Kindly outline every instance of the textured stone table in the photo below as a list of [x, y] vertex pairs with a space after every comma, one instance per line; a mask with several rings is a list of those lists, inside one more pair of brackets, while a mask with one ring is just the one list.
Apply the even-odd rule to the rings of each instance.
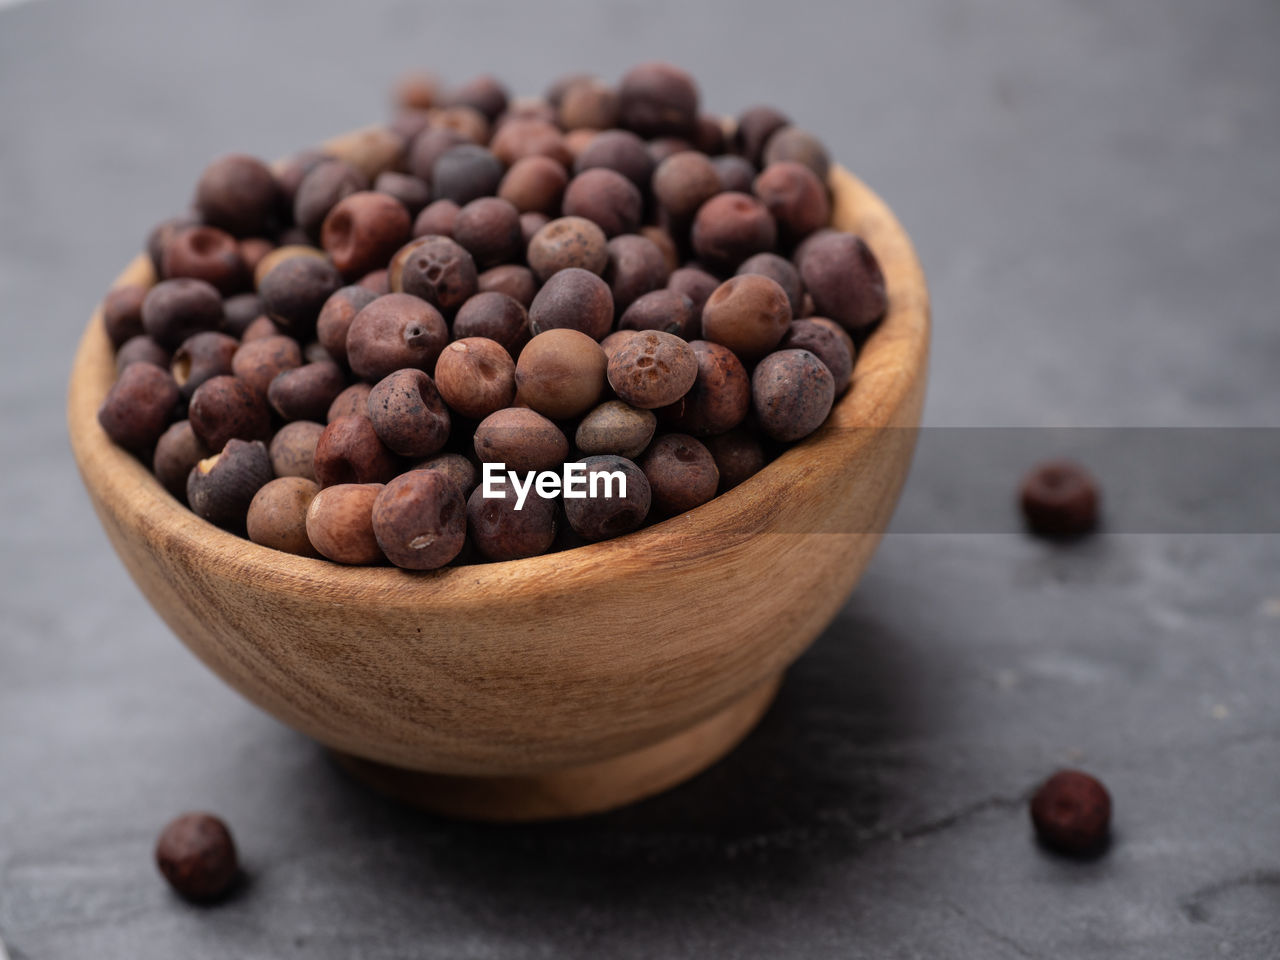
[[[0, 9], [0, 248], [3, 545], [0, 560], [0, 933], [13, 958], [532, 957], [1259, 957], [1280, 955], [1280, 540], [1273, 536], [1115, 535], [1059, 551], [1015, 535], [902, 533], [888, 537], [858, 593], [790, 677], [766, 722], [728, 761], [683, 788], [629, 810], [579, 823], [510, 829], [452, 824], [403, 811], [344, 780], [315, 747], [242, 702], [182, 649], [136, 593], [97, 527], [73, 469], [62, 427], [64, 382], [73, 346], [91, 306], [156, 218], [180, 208], [202, 163], [227, 148], [273, 156], [380, 115], [385, 87], [401, 68], [428, 64], [457, 79], [479, 64], [532, 91], [561, 65], [615, 75], [632, 60], [663, 55], [696, 70], [708, 105], [728, 112], [765, 98], [787, 107], [888, 198], [917, 239], [935, 295], [936, 337], [928, 422], [936, 426], [1275, 426], [1280, 404], [1276, 269], [1280, 256], [1280, 9], [1266, 0], [1017, 3], [1012, 0], [936, 0], [874, 5], [775, 3], [422, 4], [41, 2]], [[201, 912], [173, 900], [149, 863], [156, 829], [177, 810], [214, 808], [235, 827], [251, 880], [232, 903]], [[1031, 842], [1023, 798], [1037, 780], [1062, 763], [1084, 764], [1109, 782], [1117, 807], [1116, 843], [1107, 857], [1085, 864], [1054, 860]], [[932, 469], [912, 479], [921, 500], [944, 526], [949, 477]]]

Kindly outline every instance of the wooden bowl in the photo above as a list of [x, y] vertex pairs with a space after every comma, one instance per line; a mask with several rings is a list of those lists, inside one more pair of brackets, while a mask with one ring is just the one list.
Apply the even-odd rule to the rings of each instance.
[[[68, 415], [73, 450], [92, 503], [114, 547], [143, 593], [178, 636], [211, 669], [260, 708], [330, 748], [344, 767], [382, 791], [450, 816], [506, 820], [566, 817], [609, 809], [661, 791], [703, 770], [734, 747], [768, 708], [785, 670], [833, 618], [869, 561], [894, 508], [912, 456], [926, 380], [930, 312], [924, 278], [910, 241], [886, 205], [846, 170], [833, 170], [834, 225], [863, 235], [880, 260], [887, 279], [891, 309], [858, 358], [853, 383], [822, 428], [737, 488], [690, 512], [615, 540], [531, 559], [412, 573], [388, 567], [354, 568], [277, 552], [224, 532], [197, 517], [167, 493], [144, 465], [107, 439], [95, 416], [115, 376], [113, 352], [97, 312], [85, 331], [71, 373]], [[153, 283], [150, 262], [140, 255], [116, 283]]]

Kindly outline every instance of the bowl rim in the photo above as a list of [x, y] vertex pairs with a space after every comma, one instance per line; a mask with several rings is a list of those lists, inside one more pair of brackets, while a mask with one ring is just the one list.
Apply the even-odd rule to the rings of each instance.
[[[108, 438], [97, 421], [97, 411], [116, 376], [114, 352], [103, 326], [101, 307], [96, 308], [80, 341], [71, 373], [67, 415], [71, 444], [80, 471], [102, 520], [143, 533], [154, 549], [185, 554], [192, 568], [218, 563], [220, 575], [248, 586], [266, 584], [308, 592], [332, 602], [377, 601], [389, 607], [481, 604], [494, 593], [586, 590], [616, 576], [621, 564], [674, 564], [748, 537], [780, 532], [776, 520], [797, 472], [803, 472], [816, 448], [824, 450], [823, 462], [840, 466], [856, 459], [874, 430], [915, 424], [905, 419], [917, 382], [927, 375], [931, 309], [923, 272], [909, 237], [885, 202], [848, 170], [833, 164], [829, 179], [833, 200], [832, 226], [859, 234], [875, 252], [885, 275], [889, 296], [888, 312], [858, 353], [851, 384], [818, 431], [788, 449], [740, 485], [687, 512], [614, 539], [524, 559], [450, 566], [432, 571], [410, 571], [391, 566], [346, 566], [332, 561], [296, 556], [251, 542], [203, 520], [166, 491], [147, 466]], [[146, 254], [138, 254], [111, 286], [154, 283], [154, 271]]]

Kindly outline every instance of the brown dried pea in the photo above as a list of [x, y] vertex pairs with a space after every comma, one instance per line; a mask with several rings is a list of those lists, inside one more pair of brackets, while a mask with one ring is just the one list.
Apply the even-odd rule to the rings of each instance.
[[623, 344], [608, 361], [607, 372], [609, 382], [620, 399], [641, 409], [654, 409], [674, 403], [686, 394], [696, 381], [698, 370], [697, 359], [689, 344], [673, 334], [650, 330], [643, 331]]
[[716, 494], [719, 482], [719, 473], [712, 454], [699, 440], [684, 434], [673, 433], [661, 436], [654, 440], [639, 463], [650, 485], [654, 513], [669, 516], [690, 510], [712, 499]]
[[712, 454], [720, 475], [719, 492], [722, 493], [735, 487], [764, 468], [767, 462], [764, 450], [759, 440], [745, 427], [737, 427], [725, 433], [706, 438], [704, 444]]
[[311, 502], [321, 489], [314, 481], [302, 477], [286, 476], [272, 480], [258, 490], [249, 505], [246, 524], [249, 539], [258, 544], [300, 556], [319, 557], [319, 553], [309, 540], [306, 529], [306, 517]]
[[528, 245], [527, 262], [540, 281], [545, 282], [557, 271], [571, 267], [580, 267], [598, 275], [602, 274], [608, 262], [607, 238], [599, 226], [586, 218], [574, 216], [564, 216], [549, 222], [536, 233]]
[[518, 496], [509, 483], [504, 483], [500, 497], [485, 497], [483, 489], [478, 487], [471, 493], [466, 505], [467, 527], [471, 541], [482, 556], [491, 561], [507, 561], [540, 555], [550, 550], [557, 534], [557, 501], [553, 498], [544, 498], [531, 489], [517, 510]]
[[449, 407], [466, 417], [479, 420], [498, 410], [511, 406], [516, 394], [515, 372], [517, 367], [507, 351], [500, 343], [487, 338], [475, 337], [456, 340], [446, 347], [436, 365], [435, 382], [440, 394]]
[[277, 477], [288, 477], [293, 476], [315, 480], [314, 457], [317, 444], [325, 428], [322, 423], [300, 420], [284, 425], [272, 438], [268, 447], [273, 470]]
[[314, 466], [317, 482], [323, 487], [352, 483], [384, 483], [397, 473], [397, 464], [390, 450], [384, 445], [367, 416], [348, 416], [339, 418], [328, 424], [318, 440], [314, 456]]
[[614, 454], [632, 460], [636, 459], [649, 444], [656, 430], [657, 418], [653, 411], [639, 409], [617, 400], [611, 400], [600, 405], [588, 413], [579, 424], [575, 436], [575, 445], [583, 454]]
[[378, 296], [372, 291], [358, 285], [351, 285], [340, 289], [327, 299], [318, 316], [316, 332], [319, 342], [334, 361], [343, 364], [347, 362], [346, 341], [350, 326], [356, 314]]
[[671, 289], [657, 289], [638, 297], [622, 314], [619, 320], [619, 329], [658, 330], [688, 339], [697, 325], [692, 299]]
[[478, 483], [478, 473], [474, 464], [465, 456], [455, 453], [440, 453], [414, 464], [410, 469], [428, 469], [442, 472], [454, 482], [464, 497], [468, 496]]
[[368, 398], [368, 421], [379, 440], [395, 453], [409, 457], [424, 457], [438, 452], [448, 440], [451, 424], [449, 413], [433, 379], [421, 369], [409, 368], [392, 372], [374, 386]]
[[256, 391], [265, 399], [271, 382], [281, 373], [301, 366], [303, 362], [302, 350], [298, 342], [289, 336], [278, 335], [242, 343], [232, 359], [231, 371], [236, 377]]
[[385, 266], [388, 260], [409, 239], [411, 224], [408, 212], [400, 201], [386, 194], [373, 191], [360, 191], [346, 196], [335, 205], [325, 218], [321, 230], [321, 245], [329, 254], [335, 267], [346, 277], [358, 277]]
[[[612, 455], [586, 457], [581, 462], [586, 465], [586, 497], [565, 499], [564, 506], [567, 520], [575, 533], [585, 541], [594, 542], [605, 540], [633, 531], [642, 525], [649, 513], [651, 502], [651, 490], [647, 479], [639, 467], [628, 459]], [[599, 474], [619, 474], [623, 476], [611, 478], [612, 487], [607, 486], [604, 476], [594, 480], [595, 495], [593, 496], [593, 479]], [[620, 490], [619, 479], [625, 479], [625, 496]]]
[[310, 502], [306, 517], [306, 533], [313, 547], [323, 556], [335, 562], [353, 565], [371, 565], [383, 562], [385, 558], [373, 530], [372, 517], [373, 504], [385, 486], [381, 483], [343, 483], [321, 489]]
[[375, 299], [355, 316], [349, 328], [346, 345], [347, 359], [353, 373], [364, 379], [376, 382], [396, 371], [407, 368], [432, 369], [449, 338], [447, 325], [439, 310], [424, 300], [406, 293], [393, 293]]
[[749, 412], [751, 399], [751, 382], [745, 368], [735, 354], [724, 346], [706, 341], [693, 341], [689, 345], [696, 358], [698, 373], [694, 384], [683, 398], [662, 412], [665, 422], [695, 436], [702, 437], [723, 433], [743, 422]]
[[728, 279], [714, 291], [705, 305], [702, 316], [703, 339], [727, 346], [747, 364], [757, 360], [775, 348], [785, 334], [792, 320], [790, 304], [785, 291], [773, 279], [757, 274], [748, 274]]
[[404, 473], [390, 481], [379, 494], [372, 507], [372, 524], [377, 543], [390, 561], [400, 567], [417, 570], [438, 569], [453, 560], [462, 549], [466, 536], [466, 505], [462, 493], [448, 476], [435, 470], [415, 470]]
[[363, 381], [349, 386], [338, 395], [328, 409], [325, 419], [325, 423], [331, 423], [342, 416], [368, 416], [368, 399], [373, 386]]
[[553, 469], [562, 465], [569, 453], [569, 444], [563, 432], [550, 420], [533, 410], [522, 407], [512, 407], [492, 413], [476, 427], [473, 440], [475, 452], [481, 462], [505, 463], [508, 470], [529, 471]]
[[[514, 264], [506, 264], [489, 269], [478, 275], [477, 288], [479, 293], [494, 292], [509, 296], [527, 310], [538, 290], [538, 284], [530, 268]], [[465, 308], [465, 303], [455, 319], [455, 324]]]
[[189, 474], [187, 484], [187, 500], [193, 512], [202, 518], [223, 528], [238, 532], [244, 530], [249, 505], [257, 491], [274, 477], [266, 446], [260, 440], [250, 441], [230, 439], [220, 453], [198, 462]]
[[553, 419], [568, 419], [581, 415], [598, 402], [605, 388], [607, 359], [599, 344], [588, 335], [573, 329], [553, 329], [535, 336], [523, 349], [516, 364], [515, 377], [518, 401]]

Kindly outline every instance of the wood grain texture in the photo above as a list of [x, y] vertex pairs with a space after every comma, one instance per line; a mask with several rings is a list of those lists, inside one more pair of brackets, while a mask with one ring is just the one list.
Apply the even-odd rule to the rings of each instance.
[[[831, 620], [865, 568], [897, 501], [914, 449], [927, 372], [929, 307], [924, 278], [909, 239], [883, 201], [844, 169], [833, 169], [834, 225], [861, 233], [880, 259], [889, 288], [890, 312], [858, 357], [852, 386], [822, 428], [735, 489], [686, 514], [612, 541], [525, 560], [414, 573], [391, 568], [350, 568], [273, 551], [214, 528], [167, 494], [145, 466], [108, 440], [95, 417], [115, 375], [112, 349], [97, 313], [82, 338], [71, 377], [67, 414], [73, 450], [92, 503], [112, 543], [142, 592], [185, 644], [224, 680], [271, 715], [344, 755], [364, 760], [369, 777], [390, 789], [380, 765], [430, 773], [417, 801], [452, 813], [505, 819], [569, 815], [604, 809], [664, 788], [715, 761], [753, 725], [766, 704], [755, 702]], [[116, 283], [153, 283], [150, 262], [140, 255]], [[439, 776], [487, 778], [445, 791]], [[680, 735], [703, 724], [718, 736]], [[522, 797], [519, 778], [540, 784]]]

